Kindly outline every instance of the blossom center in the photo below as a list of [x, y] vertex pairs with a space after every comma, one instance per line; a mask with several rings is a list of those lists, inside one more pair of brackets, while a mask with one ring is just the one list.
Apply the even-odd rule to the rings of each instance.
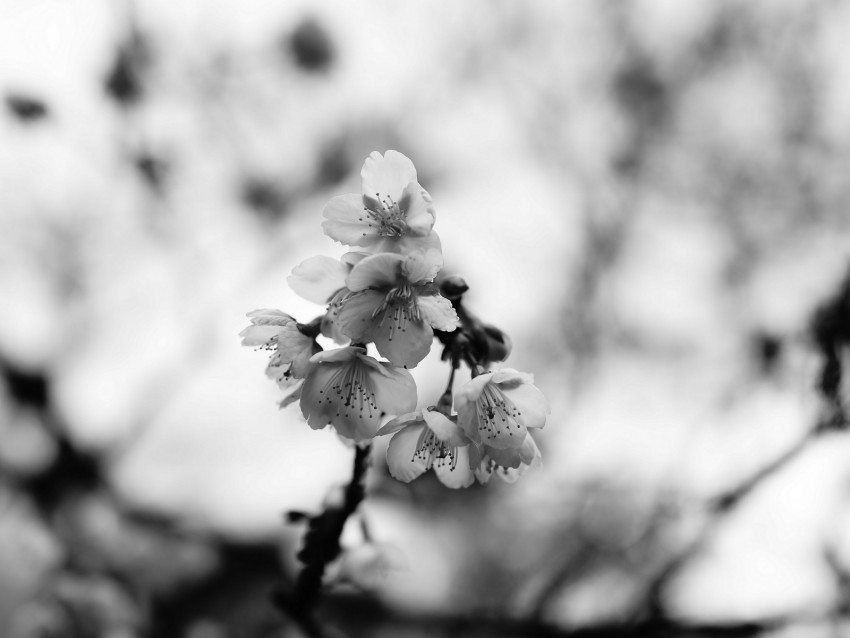
[[412, 460], [413, 461], [418, 459], [424, 461], [427, 469], [431, 469], [435, 464], [440, 467], [449, 466], [450, 470], [454, 470], [458, 462], [458, 457], [457, 448], [448, 444], [437, 437], [433, 431], [426, 427], [420, 435]]
[[478, 426], [479, 432], [483, 438], [492, 440], [502, 436], [504, 430], [509, 436], [513, 436], [512, 427], [518, 431], [522, 428], [517, 422], [517, 417], [521, 416], [521, 412], [507, 396], [496, 387], [489, 383], [484, 388], [476, 404], [476, 409], [479, 417]]
[[332, 375], [324, 389], [319, 391], [320, 396], [319, 405], [323, 403], [336, 406], [336, 417], [374, 419], [375, 414], [379, 414], [380, 410], [377, 404], [375, 393], [372, 389], [368, 373], [357, 360], [343, 366]]
[[383, 326], [385, 322], [389, 322], [389, 340], [391, 341], [396, 331], [405, 332], [408, 322], [415, 321], [421, 321], [421, 314], [416, 301], [416, 293], [413, 287], [408, 283], [403, 283], [388, 290], [383, 302], [372, 312], [372, 318], [381, 317], [378, 325]]
[[379, 199], [365, 198], [364, 215], [359, 221], [364, 222], [371, 228], [377, 228], [378, 235], [389, 237], [400, 237], [406, 234], [408, 226], [405, 218], [406, 213], [397, 202], [389, 196], [380, 197], [380, 193], [376, 193]]

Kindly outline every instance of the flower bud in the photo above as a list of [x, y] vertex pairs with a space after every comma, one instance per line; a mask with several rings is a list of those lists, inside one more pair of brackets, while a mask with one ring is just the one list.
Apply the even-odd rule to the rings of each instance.
[[440, 286], [441, 294], [445, 297], [451, 300], [459, 299], [464, 293], [468, 291], [469, 287], [463, 278], [458, 275], [450, 275], [444, 278]]
[[498, 362], [505, 361], [509, 356], [512, 350], [512, 343], [507, 334], [500, 329], [492, 325], [486, 325], [482, 328], [486, 336], [486, 356], [488, 361], [493, 362]]

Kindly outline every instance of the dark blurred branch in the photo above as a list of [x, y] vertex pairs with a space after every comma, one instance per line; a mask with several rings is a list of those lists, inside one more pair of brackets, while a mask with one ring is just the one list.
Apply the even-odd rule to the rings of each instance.
[[534, 618], [506, 617], [489, 613], [477, 613], [459, 614], [432, 612], [417, 613], [389, 607], [378, 601], [357, 596], [329, 595], [321, 606], [322, 615], [336, 625], [343, 626], [353, 635], [362, 636], [382, 635], [399, 636], [450, 636], [454, 638], [607, 638], [745, 638], [759, 635], [793, 623], [794, 619], [774, 618], [748, 622], [714, 623], [693, 623], [670, 620], [652, 620], [619, 623], [611, 622], [585, 627], [566, 628]]
[[792, 446], [779, 456], [758, 470], [754, 474], [737, 486], [718, 495], [709, 501], [709, 510], [715, 513], [713, 520], [717, 520], [727, 513], [732, 511], [742, 501], [751, 494], [762, 484], [772, 476], [787, 466], [804, 451], [815, 438], [824, 430], [817, 427], [807, 433]]
[[308, 635], [316, 638], [329, 635], [327, 629], [318, 623], [314, 611], [321, 592], [323, 578], [327, 566], [341, 554], [340, 540], [345, 524], [365, 497], [365, 477], [370, 464], [371, 444], [355, 447], [352, 476], [339, 502], [331, 502], [321, 514], [307, 517], [308, 527], [302, 547], [297, 556], [304, 565], [291, 592], [287, 592], [281, 587], [274, 592], [273, 600], [278, 609], [296, 622]]
[[823, 358], [823, 362], [817, 385], [817, 389], [825, 401], [825, 408], [814, 427], [790, 448], [735, 487], [711, 500], [707, 505], [711, 516], [699, 534], [685, 547], [670, 558], [649, 582], [642, 603], [638, 608], [639, 617], [666, 619], [663, 596], [666, 588], [673, 579], [712, 539], [716, 530], [738, 506], [774, 475], [790, 465], [814, 441], [827, 433], [846, 430], [848, 422], [841, 391], [843, 375], [842, 353], [850, 346], [850, 269], [847, 274], [836, 293], [817, 310], [811, 321], [811, 334]]
[[842, 384], [844, 377], [842, 357], [850, 348], [850, 268], [842, 283], [830, 300], [818, 309], [812, 321], [812, 334], [816, 345], [824, 360], [817, 387], [827, 404], [829, 412], [821, 425], [821, 429], [846, 429], [847, 419], [842, 392]]
[[[634, 617], [642, 623], [668, 623], [668, 616], [664, 598], [667, 588], [683, 569], [711, 543], [717, 531], [737, 509], [764, 484], [786, 468], [817, 440], [827, 433], [846, 431], [848, 422], [843, 397], [846, 392], [843, 388], [844, 379], [843, 358], [850, 349], [850, 271], [834, 294], [818, 309], [812, 318], [810, 330], [814, 342], [822, 357], [822, 366], [815, 386], [824, 401], [824, 408], [812, 428], [785, 451], [733, 487], [709, 500], [705, 505], [707, 518], [701, 530], [681, 548], [672, 552], [644, 585], [644, 591], [634, 609]], [[571, 563], [563, 569], [557, 571], [543, 589], [535, 608], [535, 617], [542, 617], [560, 592], [571, 582], [575, 570], [581, 570], [579, 563]]]

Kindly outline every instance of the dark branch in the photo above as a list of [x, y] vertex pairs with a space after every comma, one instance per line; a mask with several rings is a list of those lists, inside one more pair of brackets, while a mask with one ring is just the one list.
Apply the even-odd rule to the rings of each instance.
[[322, 582], [327, 565], [341, 554], [340, 538], [347, 520], [356, 510], [365, 497], [365, 478], [370, 462], [371, 444], [356, 447], [351, 480], [345, 488], [341, 502], [331, 504], [320, 514], [308, 518], [308, 527], [302, 547], [297, 556], [304, 566], [297, 578], [293, 591], [287, 592], [280, 588], [273, 593], [273, 600], [278, 609], [297, 622], [308, 635], [316, 637], [328, 635], [315, 618], [314, 609], [322, 589]]

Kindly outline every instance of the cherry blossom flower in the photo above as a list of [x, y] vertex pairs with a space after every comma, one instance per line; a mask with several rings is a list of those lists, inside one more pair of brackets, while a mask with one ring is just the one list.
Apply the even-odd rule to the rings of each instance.
[[433, 469], [438, 479], [446, 486], [452, 488], [469, 487], [474, 481], [473, 467], [470, 461], [470, 441], [453, 419], [435, 410], [425, 410], [402, 415], [386, 424], [377, 434], [381, 435], [394, 433], [387, 450], [387, 461], [390, 473], [395, 478], [404, 482], [410, 482], [428, 470]]
[[508, 483], [513, 483], [529, 468], [539, 465], [541, 461], [541, 454], [531, 434], [527, 433], [520, 447], [503, 449], [495, 448], [485, 444], [479, 446], [474, 444], [469, 447], [470, 466], [480, 483], [487, 483], [494, 473]]
[[540, 390], [533, 385], [531, 376], [506, 367], [497, 371], [480, 374], [461, 387], [455, 395], [454, 406], [458, 414], [458, 423], [465, 433], [474, 443], [500, 450], [521, 448], [527, 444], [526, 437], [529, 428], [542, 428], [545, 424], [549, 409], [547, 402]]
[[435, 215], [430, 196], [418, 183], [416, 170], [410, 159], [397, 151], [389, 150], [383, 156], [376, 151], [367, 158], [361, 170], [362, 194], [351, 194], [335, 197], [326, 205], [323, 214], [327, 221], [323, 222], [324, 232], [333, 239], [347, 245], [360, 246], [373, 253], [386, 252], [397, 252], [406, 253], [418, 248], [440, 248], [439, 240], [432, 230], [435, 220]]
[[367, 355], [364, 347], [350, 346], [319, 353], [310, 359], [311, 366], [301, 391], [300, 402], [301, 410], [311, 428], [319, 430], [330, 423], [341, 436], [358, 441], [364, 441], [374, 437], [385, 414], [397, 415], [411, 411], [415, 406], [417, 399], [416, 386], [409, 372], [378, 361]]
[[420, 251], [406, 256], [392, 253], [383, 253], [367, 257], [355, 265], [346, 279], [347, 294], [342, 295], [336, 303], [335, 320], [341, 332], [356, 342], [374, 342], [380, 354], [398, 366], [413, 368], [429, 353], [433, 338], [433, 329], [452, 332], [460, 322], [450, 301], [441, 296], [433, 280], [442, 265], [442, 257], [438, 251]]
[[252, 324], [240, 332], [243, 346], [252, 346], [273, 351], [266, 371], [268, 376], [274, 379], [283, 387], [289, 386], [292, 379], [303, 379], [309, 370], [311, 357], [322, 350], [314, 338], [306, 335], [299, 329], [299, 325], [293, 317], [279, 310], [262, 309], [247, 313]]

